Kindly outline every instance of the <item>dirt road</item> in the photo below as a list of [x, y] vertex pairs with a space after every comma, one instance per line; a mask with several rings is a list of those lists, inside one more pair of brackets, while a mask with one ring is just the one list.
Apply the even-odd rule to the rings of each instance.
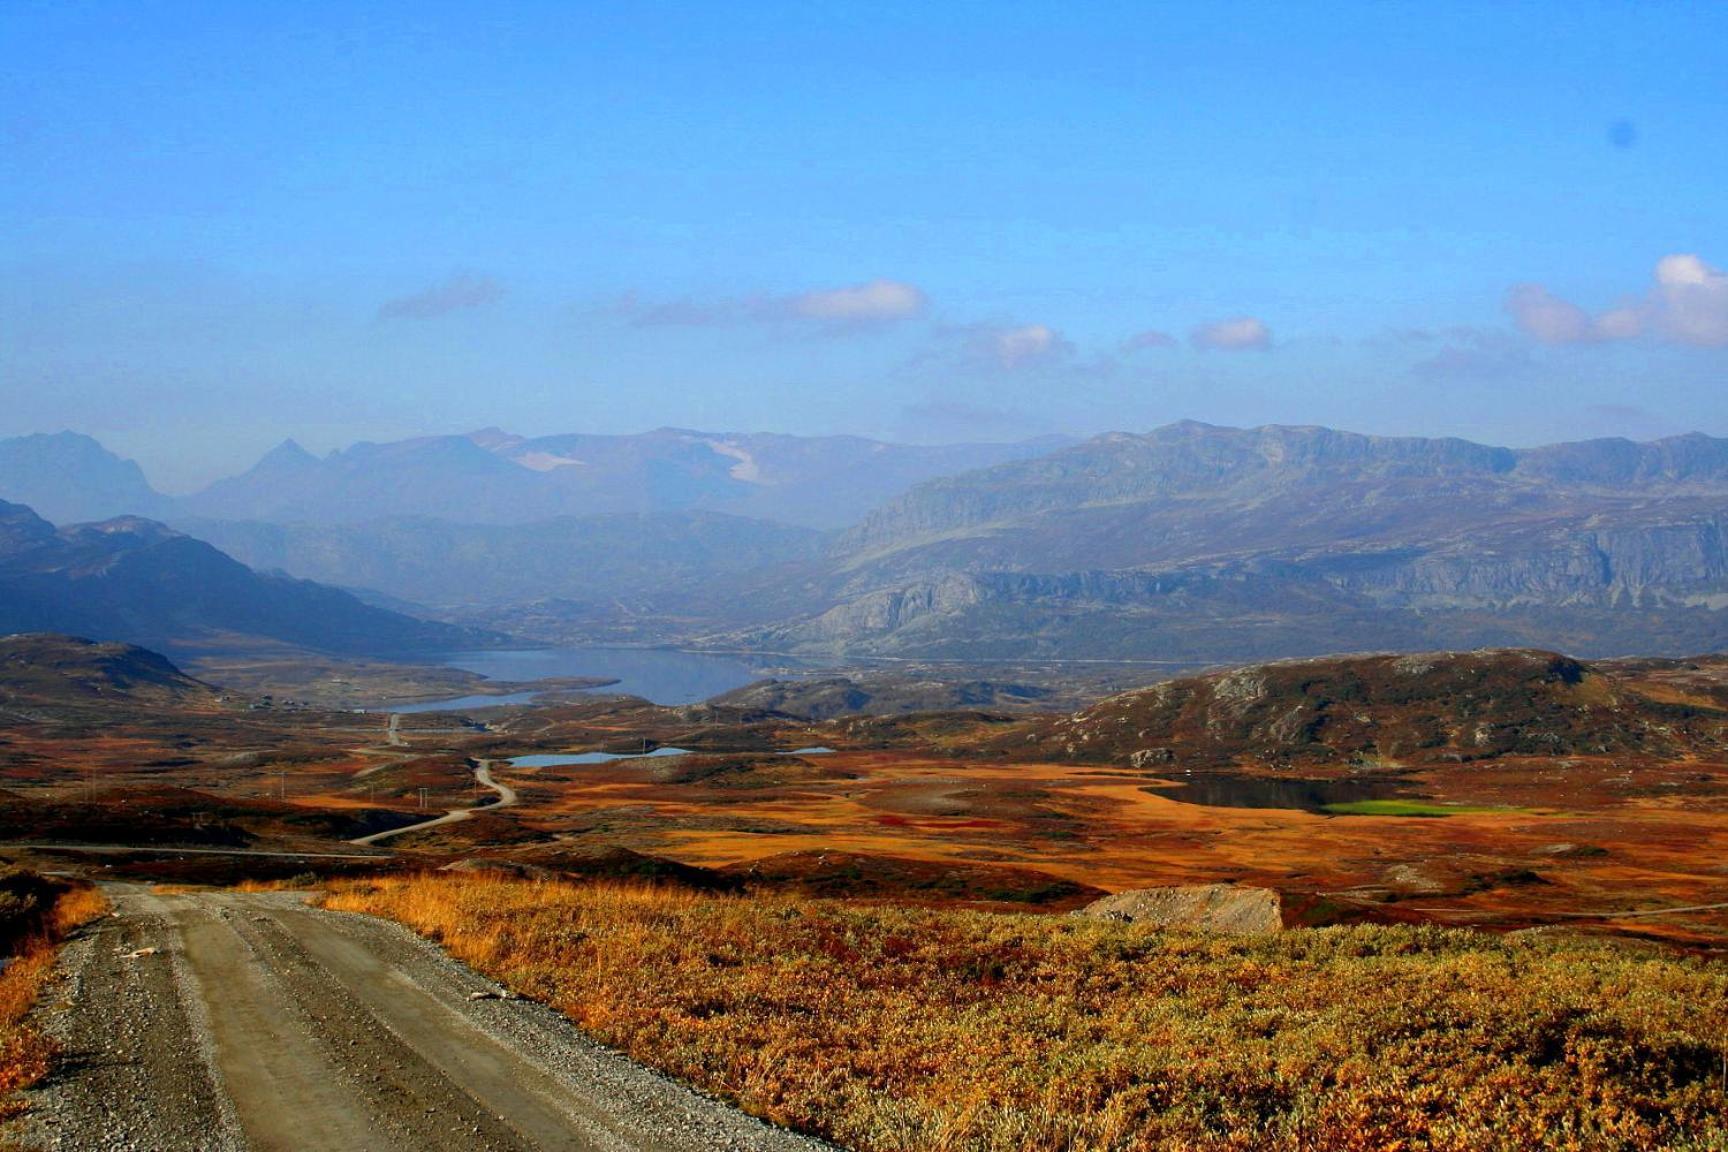
[[314, 910], [293, 894], [157, 894], [139, 885], [110, 886], [117, 912], [68, 947], [58, 984], [46, 996], [38, 1017], [64, 1047], [64, 1069], [30, 1095], [31, 1110], [14, 1135], [33, 1146], [70, 1152], [350, 1152], [354, 1150], [649, 1150], [807, 1150], [827, 1147], [757, 1122], [592, 1044], [557, 1014], [527, 1002], [494, 998], [498, 989], [398, 926], [367, 917]]
[[514, 806], [518, 801], [518, 794], [510, 787], [494, 780], [491, 774], [492, 761], [482, 759], [475, 762], [473, 773], [477, 785], [492, 790], [496, 795], [496, 799], [485, 804], [449, 810], [442, 815], [419, 823], [375, 833], [350, 840], [351, 845], [371, 846], [403, 834], [449, 824], [468, 819], [472, 813]]

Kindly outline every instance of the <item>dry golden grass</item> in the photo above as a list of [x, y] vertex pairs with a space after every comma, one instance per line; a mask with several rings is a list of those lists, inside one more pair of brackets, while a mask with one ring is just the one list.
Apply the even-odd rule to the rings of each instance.
[[829, 902], [715, 897], [668, 890], [506, 879], [471, 873], [342, 883], [327, 898], [331, 908], [393, 916], [519, 992], [554, 1005], [602, 1041], [765, 1116], [869, 1152], [1053, 1152], [1226, 1149], [1321, 1150], [1728, 1149], [1728, 971], [1719, 965], [1607, 943], [1426, 929], [1332, 929], [1257, 939], [1204, 938], [1063, 917], [1014, 916]]
[[99, 891], [90, 886], [75, 886], [58, 892], [50, 906], [37, 916], [21, 938], [0, 975], [0, 1119], [10, 1118], [23, 1109], [19, 1093], [46, 1076], [54, 1056], [53, 1043], [28, 1022], [28, 1015], [53, 967], [60, 943], [76, 928], [106, 913], [109, 905]]

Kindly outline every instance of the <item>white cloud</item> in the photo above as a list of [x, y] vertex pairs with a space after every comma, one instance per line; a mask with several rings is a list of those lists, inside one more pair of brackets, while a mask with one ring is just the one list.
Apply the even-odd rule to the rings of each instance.
[[1268, 326], [1258, 318], [1245, 316], [1203, 325], [1194, 329], [1190, 335], [1191, 342], [1198, 348], [1217, 350], [1269, 350], [1272, 345], [1272, 335]]
[[1656, 262], [1653, 286], [1643, 298], [1594, 315], [1537, 284], [1520, 284], [1507, 291], [1506, 308], [1519, 328], [1538, 342], [1556, 345], [1592, 344], [1628, 340], [1648, 333], [1681, 344], [1711, 347], [1728, 346], [1728, 276], [1692, 254], [1673, 254]]
[[1046, 324], [1034, 324], [1000, 327], [981, 327], [974, 329], [968, 343], [975, 357], [1009, 370], [1025, 368], [1071, 356], [1076, 348], [1057, 331]]
[[434, 318], [456, 312], [480, 307], [495, 302], [504, 295], [504, 288], [494, 279], [469, 273], [458, 273], [441, 283], [423, 291], [387, 301], [379, 307], [377, 314], [379, 320]]
[[1728, 275], [1708, 265], [1696, 255], [1678, 254], [1664, 257], [1656, 266], [1656, 287], [1653, 294], [1657, 327], [1672, 339], [1688, 344], [1713, 347], [1728, 346]]
[[926, 294], [914, 285], [899, 281], [876, 279], [863, 284], [829, 290], [807, 292], [784, 302], [785, 309], [794, 316], [846, 324], [890, 322], [910, 318], [923, 311], [927, 303]]
[[761, 295], [699, 299], [649, 300], [631, 292], [603, 303], [589, 312], [612, 317], [637, 327], [701, 327], [800, 324], [833, 331], [885, 325], [912, 319], [924, 311], [929, 301], [925, 293], [913, 284], [879, 278], [865, 283], [786, 296]]
[[[1541, 343], [1557, 345], [1594, 343], [1613, 338], [1608, 332], [1619, 330], [1615, 324], [1604, 325], [1582, 308], [1553, 294], [1541, 284], [1528, 283], [1515, 286], [1508, 290], [1504, 306], [1520, 330]], [[1635, 335], [1641, 324], [1634, 313], [1629, 325]]]

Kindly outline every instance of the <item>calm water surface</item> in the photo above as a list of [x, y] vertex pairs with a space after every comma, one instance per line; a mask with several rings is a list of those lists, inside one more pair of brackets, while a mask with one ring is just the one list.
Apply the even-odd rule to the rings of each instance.
[[1180, 778], [1178, 787], [1148, 787], [1147, 792], [1176, 801], [1216, 807], [1305, 810], [1318, 813], [1335, 804], [1413, 796], [1409, 784], [1396, 779], [1276, 779], [1217, 773]]
[[457, 652], [446, 655], [440, 662], [497, 680], [529, 681], [550, 677], [615, 677], [619, 682], [600, 691], [636, 695], [665, 706], [696, 703], [768, 676], [770, 665], [730, 656], [646, 649], [594, 648], [556, 648], [548, 649]]

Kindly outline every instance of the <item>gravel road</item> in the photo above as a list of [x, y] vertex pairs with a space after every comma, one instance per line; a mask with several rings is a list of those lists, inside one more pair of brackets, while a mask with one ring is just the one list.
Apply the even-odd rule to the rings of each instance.
[[140, 885], [108, 885], [117, 912], [71, 942], [37, 1018], [62, 1044], [65, 1063], [50, 1081], [29, 1094], [30, 1112], [6, 1134], [31, 1147], [81, 1152], [352, 1152], [356, 1150], [551, 1150], [674, 1152], [813, 1150], [830, 1146], [765, 1125], [592, 1043], [552, 1011], [526, 1001], [498, 999], [496, 987], [397, 925], [368, 917], [311, 909], [295, 894], [157, 894]]
[[477, 787], [489, 789], [496, 794], [496, 799], [485, 804], [450, 810], [441, 816], [413, 824], [366, 835], [347, 842], [357, 846], [373, 846], [385, 840], [403, 835], [466, 820], [475, 812], [491, 811], [516, 805], [520, 799], [515, 790], [493, 779], [491, 772], [492, 761], [483, 759], [475, 762], [473, 772]]

